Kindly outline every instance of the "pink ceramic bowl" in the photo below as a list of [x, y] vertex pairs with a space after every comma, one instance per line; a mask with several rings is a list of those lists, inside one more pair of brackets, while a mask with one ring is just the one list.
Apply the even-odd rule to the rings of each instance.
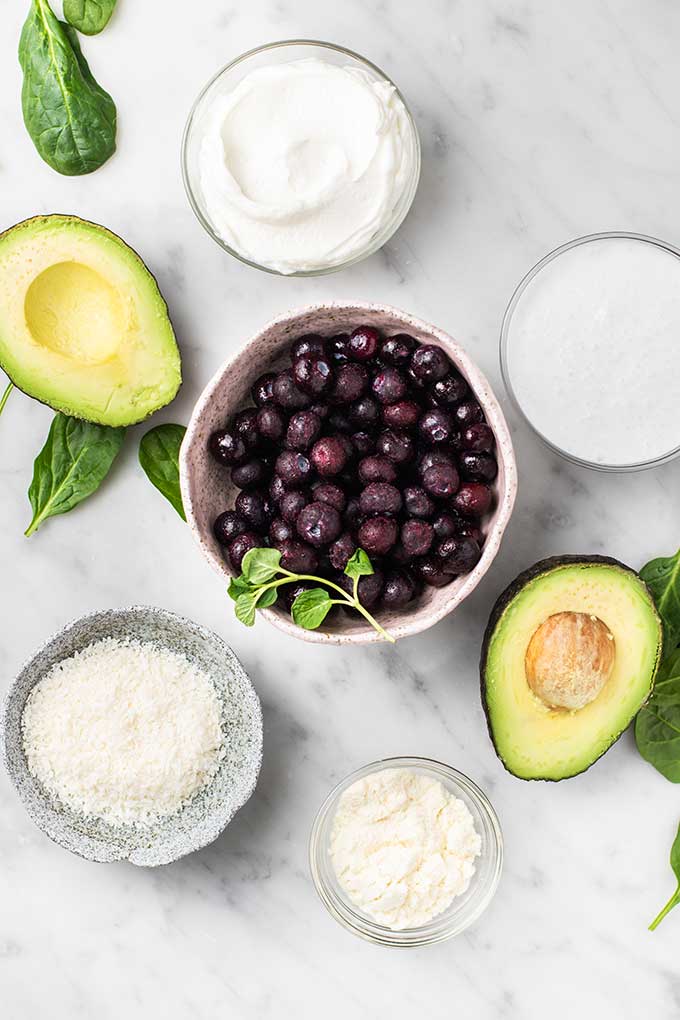
[[[389, 335], [403, 331], [421, 341], [442, 347], [474, 391], [495, 434], [499, 469], [495, 485], [495, 509], [483, 525], [487, 535], [481, 559], [473, 571], [441, 589], [427, 588], [414, 604], [401, 612], [379, 612], [380, 623], [397, 639], [426, 630], [453, 610], [473, 591], [497, 554], [503, 534], [511, 515], [517, 488], [516, 465], [509, 431], [503, 413], [486, 379], [462, 348], [447, 334], [426, 323], [387, 305], [339, 302], [311, 306], [285, 314], [270, 322], [221, 367], [202, 393], [194, 409], [180, 455], [181, 489], [187, 520], [206, 559], [225, 579], [225, 587], [233, 573], [212, 533], [213, 522], [220, 512], [232, 505], [236, 491], [228, 479], [228, 472], [213, 460], [207, 449], [210, 433], [223, 426], [238, 410], [250, 403], [249, 389], [257, 377], [284, 361], [289, 344], [298, 336], [312, 332], [328, 335], [349, 331], [364, 322]], [[284, 609], [272, 608], [261, 613], [283, 631], [306, 641], [330, 644], [364, 644], [382, 640], [379, 635], [357, 615], [357, 620], [346, 616], [316, 632], [297, 627]]]

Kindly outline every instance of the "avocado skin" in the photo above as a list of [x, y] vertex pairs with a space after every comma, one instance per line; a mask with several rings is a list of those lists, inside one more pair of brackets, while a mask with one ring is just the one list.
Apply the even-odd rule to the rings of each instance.
[[[167, 318], [170, 324], [176, 340], [177, 336], [167, 303], [156, 278], [138, 252], [125, 240], [107, 227], [93, 220], [89, 220], [75, 214], [57, 213], [50, 213], [36, 215], [20, 221], [0, 232], [0, 241], [7, 235], [19, 228], [28, 228], [33, 224], [58, 220], [65, 220], [74, 221], [94, 226], [126, 247], [145, 270], [152, 279], [157, 289], [163, 304]], [[0, 364], [0, 367], [15, 388], [26, 396], [46, 406], [52, 406], [29, 393], [20, 386], [5, 367]], [[132, 426], [146, 420], [157, 412], [153, 410], [142, 417], [129, 423], [125, 427]], [[72, 417], [87, 421], [76, 410], [62, 411]], [[180, 366], [180, 382], [173, 401], [179, 392], [183, 383]]]
[[[493, 634], [506, 608], [528, 583], [540, 576], [564, 565], [593, 564], [611, 566], [634, 575], [649, 593], [651, 604], [655, 604], [646, 584], [634, 569], [611, 557], [595, 555], [580, 555], [567, 554], [559, 556], [549, 557], [539, 561], [519, 574], [498, 597], [492, 609], [482, 642], [480, 662], [480, 694], [489, 736], [499, 760], [507, 772], [523, 781], [557, 783], [563, 779], [519, 776], [510, 769], [500, 754], [495, 742], [486, 697], [486, 669], [489, 645]], [[620, 738], [625, 731], [625, 727], [598, 756], [585, 768], [564, 778], [572, 778], [589, 770]], [[660, 660], [659, 652], [648, 697], [651, 695]]]

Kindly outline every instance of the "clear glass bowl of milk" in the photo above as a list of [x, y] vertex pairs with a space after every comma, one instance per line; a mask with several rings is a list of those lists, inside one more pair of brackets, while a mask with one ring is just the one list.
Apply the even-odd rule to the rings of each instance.
[[680, 250], [673, 245], [644, 235], [622, 232], [587, 235], [565, 244], [543, 258], [520, 282], [505, 313], [501, 333], [501, 371], [510, 397], [531, 428], [553, 450], [576, 464], [603, 471], [634, 471], [662, 464], [680, 454]]

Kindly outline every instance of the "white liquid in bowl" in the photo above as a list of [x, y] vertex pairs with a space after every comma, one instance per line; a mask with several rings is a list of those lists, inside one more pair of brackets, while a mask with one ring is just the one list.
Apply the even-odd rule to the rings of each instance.
[[505, 368], [508, 383], [528, 421], [545, 440], [571, 457], [597, 465], [621, 468], [663, 459], [680, 448], [680, 257], [652, 241], [622, 236], [589, 239], [559, 252], [532, 277], [520, 294], [506, 324]]

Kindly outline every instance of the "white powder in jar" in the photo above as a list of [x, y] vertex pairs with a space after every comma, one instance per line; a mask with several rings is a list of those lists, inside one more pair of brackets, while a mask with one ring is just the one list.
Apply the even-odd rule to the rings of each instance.
[[475, 828], [473, 817], [465, 803], [450, 793], [440, 781], [409, 769], [386, 769], [358, 780], [341, 795], [333, 824], [330, 842], [330, 856], [339, 882], [353, 904], [373, 920], [393, 930], [420, 927], [448, 908], [454, 898], [467, 890], [475, 870], [474, 861], [481, 851], [481, 838]]
[[56, 664], [31, 691], [22, 714], [22, 736], [29, 769], [47, 791], [73, 810], [114, 823], [144, 824], [176, 812], [213, 778], [225, 753], [216, 691], [209, 677], [191, 664], [185, 656], [144, 642], [107, 638]]

